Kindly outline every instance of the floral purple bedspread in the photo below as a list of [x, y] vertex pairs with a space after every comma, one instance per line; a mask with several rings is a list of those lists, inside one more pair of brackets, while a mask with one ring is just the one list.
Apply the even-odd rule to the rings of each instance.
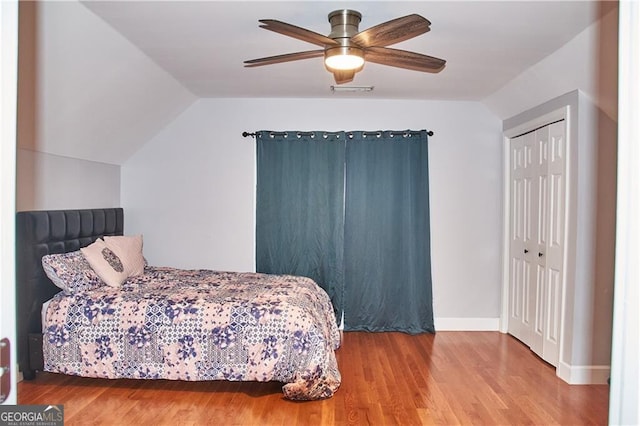
[[46, 315], [43, 349], [46, 371], [89, 377], [149, 379], [259, 381], [278, 381], [284, 383], [283, 392], [286, 398], [296, 400], [322, 399], [332, 396], [339, 386], [341, 379], [334, 352], [340, 345], [340, 337], [331, 303], [326, 293], [309, 278], [295, 276], [147, 267], [144, 274], [130, 278], [118, 289], [106, 286], [93, 290], [70, 295], [59, 293], [49, 304]]

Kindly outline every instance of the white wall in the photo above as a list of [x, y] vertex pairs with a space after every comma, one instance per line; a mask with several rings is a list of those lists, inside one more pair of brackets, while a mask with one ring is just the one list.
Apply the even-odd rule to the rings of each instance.
[[59, 2], [20, 2], [20, 46], [19, 58], [18, 147], [62, 156], [115, 164], [120, 164], [196, 99], [194, 96], [135, 46], [76, 0]]
[[18, 130], [17, 175], [17, 210], [87, 208], [120, 206], [120, 164], [194, 101], [195, 97], [136, 47], [80, 3], [72, 2], [20, 2], [19, 29]]
[[116, 207], [120, 207], [120, 166], [76, 159], [21, 149], [17, 149], [17, 183], [16, 206], [17, 211]]
[[606, 1], [600, 4], [602, 18], [579, 34], [558, 50], [531, 67], [482, 101], [490, 110], [503, 119], [507, 119], [537, 106], [566, 93], [579, 89], [612, 119], [617, 118], [617, 30], [618, 12], [617, 3]]
[[122, 165], [121, 201], [126, 213], [125, 232], [145, 234], [145, 255], [152, 264], [192, 268], [198, 267], [228, 270], [254, 270], [255, 140], [240, 136], [243, 131], [268, 130], [330, 130], [429, 129], [436, 134], [429, 140], [432, 250], [435, 316], [440, 319], [475, 318], [494, 320], [499, 317], [501, 269], [501, 181], [502, 177], [501, 122], [480, 103], [473, 102], [271, 99], [203, 99], [193, 105]]
[[588, 97], [580, 94], [577, 142], [577, 200], [576, 271], [573, 295], [574, 301], [573, 314], [573, 340], [566, 355], [566, 361], [573, 365], [589, 365], [610, 366], [613, 308], [616, 214], [616, 184], [617, 124]]

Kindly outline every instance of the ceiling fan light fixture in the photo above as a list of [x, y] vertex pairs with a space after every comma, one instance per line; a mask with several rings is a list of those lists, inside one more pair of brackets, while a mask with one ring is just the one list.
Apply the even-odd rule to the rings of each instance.
[[363, 67], [364, 63], [364, 55], [362, 49], [349, 47], [336, 47], [325, 50], [325, 66], [331, 70], [357, 70]]

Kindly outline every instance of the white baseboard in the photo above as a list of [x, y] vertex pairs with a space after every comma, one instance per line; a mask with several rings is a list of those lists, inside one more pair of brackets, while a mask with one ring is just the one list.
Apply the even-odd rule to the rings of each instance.
[[499, 326], [500, 318], [434, 318], [434, 323], [436, 331], [499, 331]]
[[556, 370], [557, 376], [566, 382], [573, 385], [590, 384], [606, 384], [610, 376], [610, 366], [607, 365], [603, 366], [572, 366], [566, 363], [560, 362]]

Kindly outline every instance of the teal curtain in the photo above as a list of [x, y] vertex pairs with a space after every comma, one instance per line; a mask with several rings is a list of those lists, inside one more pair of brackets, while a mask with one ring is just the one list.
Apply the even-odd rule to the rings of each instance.
[[430, 252], [428, 156], [427, 131], [414, 132], [352, 132], [346, 146], [346, 202], [344, 254], [345, 260], [345, 287], [344, 308], [345, 330], [402, 331], [409, 333], [435, 332], [433, 317]]
[[329, 294], [338, 319], [341, 315], [343, 288], [343, 263], [345, 134], [320, 132], [274, 132], [262, 131], [256, 133], [257, 147], [256, 238], [256, 271], [266, 273], [299, 275], [311, 278]]
[[337, 132], [263, 132], [257, 132], [256, 268], [259, 272], [308, 276], [316, 281], [331, 297], [338, 320], [343, 312], [345, 330], [400, 331], [409, 333], [434, 332], [431, 285], [428, 161], [427, 132]]

